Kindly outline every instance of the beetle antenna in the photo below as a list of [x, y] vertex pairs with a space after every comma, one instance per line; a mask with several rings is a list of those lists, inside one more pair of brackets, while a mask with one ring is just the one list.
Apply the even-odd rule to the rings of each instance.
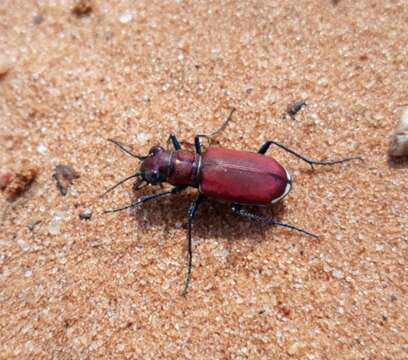
[[121, 185], [127, 181], [131, 179], [142, 175], [142, 173], [138, 172], [121, 180], [117, 183], [108, 189], [102, 194], [100, 195], [101, 197], [112, 191], [117, 187]]
[[135, 158], [136, 158], [141, 161], [145, 160], [148, 156], [145, 156], [137, 155], [132, 152], [124, 146], [124, 145], [113, 139], [106, 139], [111, 142], [117, 146], [124, 152]]
[[208, 137], [206, 138], [211, 138], [215, 137], [221, 133], [226, 127], [231, 120], [232, 118], [232, 116], [236, 110], [236, 109], [234, 106], [231, 110], [229, 115], [227, 119], [222, 123], [220, 127], [211, 133], [204, 136]]

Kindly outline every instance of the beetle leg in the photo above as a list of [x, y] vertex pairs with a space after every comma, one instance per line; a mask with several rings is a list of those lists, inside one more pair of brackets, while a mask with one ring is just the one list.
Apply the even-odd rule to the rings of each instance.
[[168, 143], [171, 142], [173, 146], [176, 151], [181, 150], [181, 145], [177, 138], [175, 134], [170, 134], [168, 139]]
[[202, 147], [200, 139], [202, 137], [206, 137], [206, 135], [196, 135], [194, 139], [194, 144], [196, 153], [200, 155], [202, 154], [201, 147]]
[[199, 205], [202, 201], [205, 198], [203, 194], [199, 193], [195, 200], [192, 203], [188, 211], [188, 233], [187, 237], [188, 245], [188, 266], [185, 284], [182, 294], [184, 297], [187, 293], [187, 292], [191, 278], [192, 266], [192, 222], [196, 213], [197, 209]]
[[306, 162], [313, 168], [313, 165], [332, 165], [349, 161], [354, 160], [363, 160], [362, 158], [358, 156], [354, 157], [346, 158], [338, 160], [331, 160], [323, 161], [310, 159], [306, 157], [301, 155], [287, 147], [275, 141], [267, 141], [262, 145], [258, 151], [259, 154], [265, 154], [268, 150], [269, 148], [272, 144], [277, 146], [281, 148], [300, 159]]
[[221, 125], [218, 129], [209, 134], [204, 134], [196, 135], [194, 139], [194, 142], [196, 153], [200, 155], [202, 154], [202, 147], [201, 143], [200, 138], [205, 138], [209, 140], [215, 137], [221, 133], [226, 127], [229, 122], [231, 121], [233, 113], [237, 110], [234, 108], [232, 108], [228, 117]]
[[174, 187], [170, 190], [164, 192], [147, 195], [142, 196], [129, 205], [125, 206], [121, 208], [106, 210], [105, 209], [104, 213], [111, 213], [120, 211], [125, 210], [130, 208], [134, 208], [143, 204], [151, 200], [157, 199], [167, 195], [175, 194], [185, 189], [188, 186], [182, 185], [180, 186], [176, 186]]
[[232, 107], [229, 115], [226, 120], [222, 123], [220, 127], [213, 132], [207, 135], [206, 136], [206, 137], [211, 138], [213, 138], [220, 134], [226, 127], [231, 120], [232, 118], [232, 116], [236, 110], [236, 108]]
[[314, 234], [302, 229], [292, 225], [279, 222], [271, 218], [268, 218], [254, 214], [248, 212], [243, 209], [242, 210], [242, 205], [238, 204], [234, 204], [232, 207], [232, 210], [234, 214], [238, 215], [250, 220], [263, 223], [269, 225], [275, 225], [285, 227], [294, 230], [298, 231], [312, 237], [317, 238], [318, 238], [318, 236]]

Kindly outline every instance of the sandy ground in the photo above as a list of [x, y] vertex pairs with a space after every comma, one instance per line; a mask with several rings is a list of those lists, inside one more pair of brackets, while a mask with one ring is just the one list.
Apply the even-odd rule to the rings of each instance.
[[[408, 103], [408, 10], [406, 0], [389, 1], [360, 0], [257, 1], [247, 2], [223, 1], [95, 1], [87, 14], [79, 16], [70, 12], [76, 1], [5, 1], [0, 1], [0, 53], [15, 65], [0, 78], [0, 174], [37, 171], [37, 176], [27, 191], [13, 201], [6, 200], [7, 191], [1, 194], [0, 277], [0, 358], [35, 358], [242, 359], [407, 359], [408, 345], [407, 296], [408, 162], [387, 160], [389, 136], [398, 122], [402, 106]], [[116, 181], [138, 169], [138, 163], [105, 141], [111, 137], [130, 145], [137, 153], [146, 154], [152, 144], [165, 144], [170, 131], [191, 142], [195, 133], [210, 132], [222, 123], [232, 106], [238, 108], [233, 120], [217, 140], [222, 146], [256, 151], [264, 140], [275, 139], [310, 157], [322, 159], [361, 155], [366, 161], [314, 169], [277, 149], [269, 151], [294, 174], [294, 189], [282, 204], [272, 209], [253, 210], [320, 234], [319, 241], [288, 230], [249, 223], [232, 216], [227, 205], [208, 201], [200, 208], [193, 228], [195, 262], [189, 295], [181, 297], [186, 270], [186, 211], [194, 195], [194, 190], [152, 203], [136, 211], [105, 215], [102, 210], [123, 205], [135, 198], [131, 183], [100, 199], [99, 195]], [[52, 175], [57, 164], [71, 165], [79, 175], [63, 197]], [[289, 103], [305, 98], [308, 105], [293, 120], [281, 117]], [[91, 221], [79, 220], [79, 213], [88, 207], [93, 213]], [[139, 193], [146, 194], [159, 189], [145, 188]]]

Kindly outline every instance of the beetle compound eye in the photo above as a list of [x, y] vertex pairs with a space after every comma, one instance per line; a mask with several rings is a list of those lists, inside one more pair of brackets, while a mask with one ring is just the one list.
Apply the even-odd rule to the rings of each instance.
[[157, 145], [155, 146], [154, 146], [150, 149], [149, 154], [154, 156], [155, 155], [164, 151], [164, 148], [158, 145]]
[[159, 171], [157, 170], [152, 170], [154, 171], [149, 171], [145, 173], [145, 179], [150, 183], [154, 184], [159, 182], [163, 179], [161, 179], [161, 175]]

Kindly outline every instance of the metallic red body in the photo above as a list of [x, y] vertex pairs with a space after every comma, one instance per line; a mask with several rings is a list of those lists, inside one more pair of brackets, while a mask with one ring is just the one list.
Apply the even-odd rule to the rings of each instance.
[[199, 177], [200, 184], [199, 188], [202, 193], [212, 198], [242, 204], [267, 205], [284, 195], [287, 190], [287, 186], [290, 180], [286, 171], [277, 161], [270, 157], [257, 153], [220, 148], [210, 147], [206, 151], [202, 156]]
[[179, 150], [171, 152], [162, 150], [153, 153], [141, 164], [141, 171], [147, 175], [153, 171], [164, 175], [161, 180], [177, 186], [184, 185], [198, 187], [201, 193], [212, 198], [229, 202], [243, 204], [266, 205], [276, 201], [287, 194], [290, 189], [290, 179], [285, 169], [274, 159], [258, 153], [220, 148], [210, 147], [201, 155], [189, 151]]

